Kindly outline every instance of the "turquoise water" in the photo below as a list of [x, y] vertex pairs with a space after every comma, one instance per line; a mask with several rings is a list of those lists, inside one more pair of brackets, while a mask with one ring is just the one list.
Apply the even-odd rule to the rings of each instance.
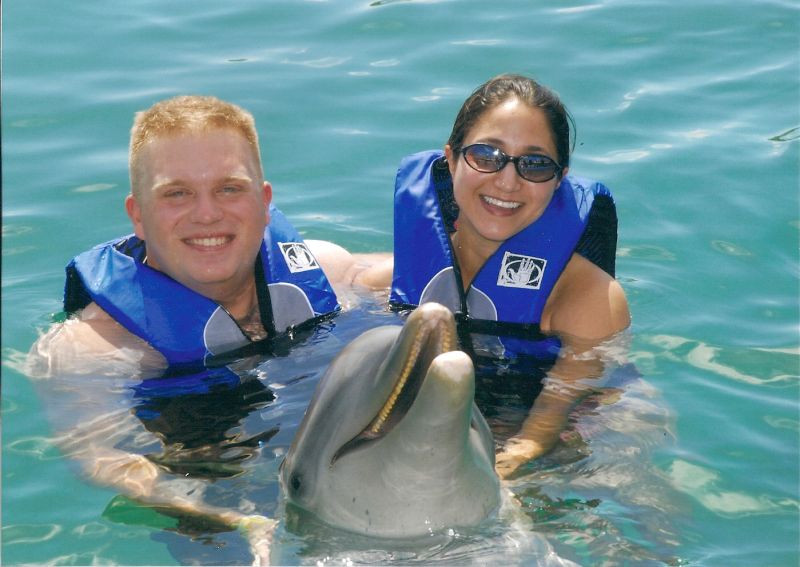
[[[173, 520], [119, 499], [113, 491], [86, 484], [48, 441], [52, 429], [36, 386], [17, 370], [20, 357], [60, 308], [63, 266], [74, 253], [129, 230], [121, 200], [127, 191], [127, 137], [133, 113], [161, 98], [180, 93], [215, 94], [251, 109], [259, 124], [266, 175], [274, 186], [276, 203], [306, 236], [333, 240], [358, 253], [390, 249], [393, 173], [405, 153], [443, 145], [461, 101], [479, 83], [503, 70], [531, 74], [560, 92], [579, 127], [572, 171], [603, 180], [615, 192], [620, 216], [618, 273], [634, 312], [629, 357], [642, 376], [619, 400], [578, 416], [573, 427], [589, 438], [594, 457], [581, 460], [567, 448], [532, 469], [529, 481], [516, 486], [535, 525], [560, 555], [586, 565], [660, 564], [797, 566], [800, 467], [798, 259], [800, 140], [800, 10], [794, 1], [606, 1], [592, 2], [378, 1], [374, 2], [266, 1], [168, 3], [151, 0], [59, 3], [11, 0], [3, 5], [2, 157], [3, 189], [2, 294], [2, 560], [4, 564], [111, 564], [241, 563], [249, 560], [237, 534], [176, 527]], [[268, 514], [276, 511], [275, 468], [318, 372], [344, 341], [386, 317], [372, 309], [342, 317], [333, 331], [311, 339], [289, 356], [263, 362], [266, 374], [286, 388], [275, 404], [246, 406], [241, 428], [252, 434], [280, 422], [282, 430], [248, 460], [247, 474], [214, 483], [222, 501], [243, 494]], [[487, 561], [492, 537], [381, 554], [350, 542], [369, 561], [447, 562]], [[280, 534], [280, 562], [336, 562], [335, 552], [289, 531]], [[537, 554], [522, 552], [516, 563], [533, 564]]]

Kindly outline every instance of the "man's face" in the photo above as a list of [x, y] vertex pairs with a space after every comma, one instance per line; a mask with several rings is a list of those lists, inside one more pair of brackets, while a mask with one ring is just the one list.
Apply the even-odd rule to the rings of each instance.
[[234, 302], [242, 294], [252, 291], [254, 282], [254, 264], [268, 219], [268, 208], [271, 198], [271, 186], [262, 180], [262, 175], [253, 150], [243, 135], [232, 129], [223, 128], [202, 132], [179, 133], [154, 139], [143, 147], [139, 159], [136, 196], [128, 196], [126, 208], [138, 237], [146, 241], [147, 263], [193, 290], [220, 303]]

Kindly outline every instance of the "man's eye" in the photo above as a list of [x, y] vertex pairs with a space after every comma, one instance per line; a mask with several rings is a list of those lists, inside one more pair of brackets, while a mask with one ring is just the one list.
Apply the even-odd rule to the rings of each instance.
[[189, 194], [188, 193], [187, 191], [180, 189], [174, 189], [166, 192], [164, 195], [167, 198], [179, 198], [184, 197]]
[[237, 193], [242, 191], [242, 187], [234, 186], [230, 185], [232, 186], [224, 186], [221, 191], [226, 194], [232, 194]]

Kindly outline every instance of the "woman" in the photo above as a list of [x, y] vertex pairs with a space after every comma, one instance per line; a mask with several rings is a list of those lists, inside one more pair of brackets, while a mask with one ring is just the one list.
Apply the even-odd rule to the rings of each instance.
[[[439, 301], [456, 312], [465, 338], [482, 349], [502, 348], [502, 354], [534, 353], [539, 356], [559, 355], [527, 420], [497, 456], [497, 471], [506, 478], [522, 464], [549, 451], [556, 443], [570, 408], [592, 385], [584, 379], [602, 375], [602, 365], [596, 357], [579, 356], [629, 325], [630, 317], [624, 292], [614, 277], [616, 214], [609, 190], [597, 183], [568, 176], [570, 153], [570, 125], [567, 111], [554, 93], [533, 80], [519, 75], [500, 75], [480, 86], [462, 105], [444, 152], [417, 153], [401, 163], [396, 184], [394, 258], [357, 274], [356, 282], [377, 289], [392, 285], [390, 303], [397, 308], [411, 308], [426, 301]], [[485, 340], [486, 335], [501, 337], [493, 342]]]

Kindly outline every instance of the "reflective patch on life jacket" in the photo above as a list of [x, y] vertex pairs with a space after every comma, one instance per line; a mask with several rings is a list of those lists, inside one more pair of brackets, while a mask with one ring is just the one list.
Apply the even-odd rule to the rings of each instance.
[[546, 259], [514, 253], [506, 251], [503, 257], [498, 275], [497, 284], [499, 286], [519, 288], [536, 290], [541, 287], [542, 281], [547, 263]]
[[203, 333], [203, 339], [205, 347], [209, 354], [216, 355], [224, 353], [246, 345], [250, 342], [237, 324], [220, 305], [212, 314], [209, 318], [205, 326]]
[[291, 273], [296, 273], [320, 268], [319, 264], [305, 243], [301, 242], [279, 242], [278, 244], [281, 252]]

